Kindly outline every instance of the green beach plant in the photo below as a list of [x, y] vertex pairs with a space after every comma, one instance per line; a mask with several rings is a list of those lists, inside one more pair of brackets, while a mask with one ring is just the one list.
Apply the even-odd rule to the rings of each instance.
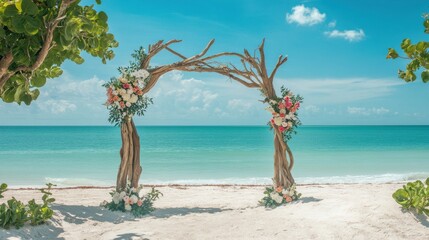
[[[429, 82], [429, 55], [428, 50], [429, 46], [429, 42], [425, 41], [421, 41], [417, 43], [413, 44], [409, 38], [405, 38], [402, 42], [400, 46], [406, 56], [400, 56], [395, 49], [391, 48], [388, 49], [387, 59], [394, 59], [398, 58], [407, 59], [411, 61], [406, 65], [406, 70], [398, 70], [398, 77], [408, 82], [415, 81], [417, 77], [416, 72], [421, 68], [425, 69], [421, 73], [421, 78], [424, 83]], [[429, 34], [429, 14], [425, 14], [423, 23], [424, 29], [424, 33]]]
[[405, 209], [410, 210], [410, 209], [414, 210], [419, 214], [424, 214], [429, 217], [429, 178], [427, 178], [424, 184], [420, 179], [414, 182], [410, 182], [403, 186], [403, 188], [397, 190], [392, 196], [398, 204], [399, 204]]
[[[63, 73], [61, 66], [67, 59], [81, 65], [84, 61], [81, 55], [82, 50], [95, 57], [100, 57], [103, 63], [115, 57], [112, 48], [119, 46], [112, 33], [108, 33], [107, 14], [102, 11], [96, 11], [93, 5], [87, 6], [79, 6], [80, 0], [0, 0], [0, 98], [7, 103], [15, 102], [19, 104], [23, 102], [28, 105], [40, 95], [39, 88], [45, 85], [47, 79], [59, 77]], [[100, 0], [95, 1], [100, 4]]]
[[[18, 229], [24, 226], [28, 222], [33, 226], [43, 224], [53, 216], [53, 211], [50, 207], [50, 204], [56, 200], [52, 197], [51, 188], [56, 185], [48, 183], [46, 189], [40, 189], [43, 194], [42, 199], [43, 204], [38, 204], [34, 199], [30, 200], [27, 205], [13, 197], [6, 202], [0, 205], [0, 227], [7, 229], [13, 226]], [[7, 184], [4, 183], [0, 185], [0, 199], [4, 198], [3, 193], [7, 191]]]

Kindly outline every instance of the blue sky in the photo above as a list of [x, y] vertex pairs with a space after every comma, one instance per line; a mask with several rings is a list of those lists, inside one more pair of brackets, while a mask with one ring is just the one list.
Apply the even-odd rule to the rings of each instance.
[[[159, 40], [182, 39], [182, 43], [177, 44], [174, 49], [186, 55], [195, 55], [213, 38], [217, 39], [210, 52], [254, 50], [265, 37], [268, 66], [273, 66], [279, 54], [288, 54], [289, 60], [277, 73], [276, 86], [283, 85], [304, 96], [304, 103], [300, 112], [302, 122], [306, 125], [373, 124], [429, 124], [429, 84], [424, 84], [419, 81], [409, 84], [403, 83], [396, 75], [397, 69], [405, 67], [406, 60], [385, 60], [388, 47], [398, 48], [402, 39], [408, 37], [415, 41], [426, 40], [422, 25], [422, 13], [428, 12], [429, 2], [421, 0], [397, 1], [380, 0], [376, 1], [364, 0], [359, 1], [327, 0], [311, 1], [277, 0], [155, 1], [138, 0], [128, 1], [104, 1], [97, 9], [105, 11], [109, 17], [110, 30], [116, 37], [121, 46], [115, 50], [116, 58], [104, 65], [100, 60], [84, 54], [85, 64], [79, 65], [69, 62], [63, 65], [64, 75], [57, 79], [51, 79], [41, 90], [41, 97], [29, 107], [0, 103], [0, 125], [107, 125], [108, 112], [102, 104], [105, 100], [104, 90], [100, 85], [111, 77], [117, 75], [117, 67], [127, 65], [133, 50]], [[154, 105], [149, 107], [146, 115], [135, 120], [138, 125], [264, 125], [270, 117], [259, 100], [260, 96], [257, 90], [247, 88], [218, 75], [173, 72], [163, 77], [149, 95], [154, 98]], [[154, 64], [170, 63], [178, 59], [166, 53], [153, 60]], [[82, 1], [90, 4], [94, 1]]]

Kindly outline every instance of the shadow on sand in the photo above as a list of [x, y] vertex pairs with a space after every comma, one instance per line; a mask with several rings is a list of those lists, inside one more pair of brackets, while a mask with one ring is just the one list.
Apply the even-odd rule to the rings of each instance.
[[182, 216], [195, 213], [207, 213], [211, 214], [220, 212], [225, 211], [229, 211], [233, 209], [212, 208], [202, 208], [196, 207], [190, 208], [183, 207], [179, 208], [167, 208], [157, 209], [149, 215], [158, 218], [168, 218], [174, 216]]
[[423, 225], [424, 226], [429, 228], [429, 219], [426, 215], [422, 214], [419, 214], [414, 210], [401, 209], [402, 212], [405, 213], [411, 213], [416, 221]]
[[324, 199], [320, 199], [312, 197], [303, 197], [294, 202], [299, 203], [306, 203], [315, 202], [319, 202], [323, 200]]

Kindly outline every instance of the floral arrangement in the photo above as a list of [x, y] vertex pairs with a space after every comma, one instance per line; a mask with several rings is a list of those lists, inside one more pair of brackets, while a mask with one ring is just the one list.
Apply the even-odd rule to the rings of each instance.
[[275, 187], [276, 186], [267, 187], [264, 193], [265, 197], [261, 200], [260, 199], [260, 204], [266, 207], [270, 207], [273, 208], [279, 206], [283, 204], [289, 203], [300, 198], [301, 194], [296, 192], [296, 185], [294, 184], [288, 189], [281, 187], [283, 186]]
[[112, 200], [111, 202], [104, 201], [101, 206], [113, 211], [131, 212], [135, 217], [140, 217], [154, 211], [153, 202], [161, 196], [162, 196], [162, 193], [154, 188], [152, 188], [150, 192], [145, 195], [141, 195], [141, 191], [143, 187], [141, 184], [138, 188], [132, 188], [130, 184], [131, 183], [127, 183], [127, 188], [120, 192], [114, 191], [111, 192]]
[[272, 113], [272, 117], [269, 123], [268, 123], [272, 128], [277, 127], [279, 131], [283, 133], [284, 139], [286, 141], [291, 139], [292, 134], [296, 133], [295, 128], [301, 124], [297, 112], [299, 109], [303, 99], [300, 95], [295, 95], [289, 90], [283, 87], [281, 89], [282, 97], [277, 99], [265, 99], [265, 102], [269, 102], [269, 106], [265, 109]]
[[107, 100], [105, 104], [110, 112], [108, 121], [117, 125], [126, 120], [130, 121], [133, 115], [143, 115], [148, 105], [153, 102], [151, 99], [143, 95], [143, 90], [150, 77], [149, 71], [143, 69], [132, 71], [132, 68], [121, 68], [122, 75], [118, 78], [113, 78], [107, 83], [103, 85], [107, 91]]

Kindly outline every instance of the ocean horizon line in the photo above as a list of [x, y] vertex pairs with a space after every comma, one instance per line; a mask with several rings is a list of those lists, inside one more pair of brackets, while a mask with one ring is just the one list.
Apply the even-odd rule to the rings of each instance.
[[[304, 127], [364, 127], [362, 126], [369, 127], [392, 126], [392, 127], [397, 126], [417, 126], [422, 127], [429, 126], [429, 124], [331, 124], [309, 124], [307, 125], [298, 126], [301, 128]], [[153, 125], [155, 124], [148, 125], [136, 124], [137, 127], [265, 127], [268, 125]], [[0, 127], [116, 127], [118, 126], [110, 125], [104, 125], [0, 125]]]

